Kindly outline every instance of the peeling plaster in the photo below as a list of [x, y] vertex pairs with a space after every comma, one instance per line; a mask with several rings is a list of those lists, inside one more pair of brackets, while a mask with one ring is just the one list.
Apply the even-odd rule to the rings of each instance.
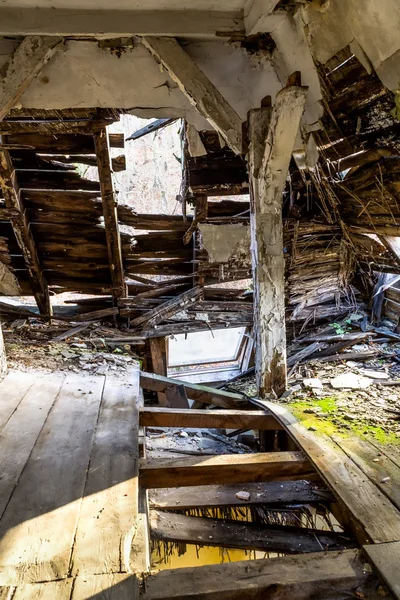
[[248, 225], [234, 224], [216, 225], [200, 223], [199, 227], [202, 237], [203, 244], [208, 253], [209, 261], [213, 263], [225, 263], [233, 261], [238, 261], [243, 266], [251, 264], [251, 258], [249, 250], [250, 246], [250, 229]]

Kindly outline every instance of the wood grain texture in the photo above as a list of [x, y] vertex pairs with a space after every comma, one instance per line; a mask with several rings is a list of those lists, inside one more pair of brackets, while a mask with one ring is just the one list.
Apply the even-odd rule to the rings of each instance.
[[281, 423], [289, 434], [306, 454], [317, 471], [333, 492], [344, 512], [351, 516], [349, 524], [360, 544], [365, 543], [369, 540], [378, 543], [400, 540], [400, 513], [382, 492], [369, 480], [358, 466], [335, 444], [329, 439], [323, 436], [317, 436], [305, 429], [285, 407], [271, 402], [263, 402], [266, 408], [270, 410]]
[[363, 549], [366, 553], [368, 558], [393, 595], [396, 600], [400, 600], [400, 580], [399, 575], [400, 553], [400, 541], [397, 542], [369, 545], [364, 546]]
[[104, 377], [86, 377], [69, 375], [64, 382], [52, 409], [30, 455], [18, 484], [0, 523], [0, 585], [41, 582], [66, 577], [69, 571], [70, 558], [86, 476], [104, 381]]
[[140, 383], [142, 388], [158, 392], [164, 392], [168, 387], [175, 386], [184, 385], [188, 398], [195, 401], [206, 404], [212, 404], [219, 407], [236, 409], [249, 407], [248, 400], [240, 394], [233, 393], [214, 388], [201, 385], [192, 384], [175, 379], [141, 371], [140, 376]]
[[201, 568], [187, 568], [164, 571], [148, 577], [146, 581], [146, 588], [142, 596], [143, 600], [216, 600], [257, 600], [264, 598], [271, 600], [308, 600], [312, 598], [332, 600], [340, 594], [351, 597], [356, 590], [368, 582], [370, 576], [363, 568], [363, 564], [358, 551], [348, 550], [343, 552], [321, 553], [251, 561], [243, 561], [206, 566]]
[[[333, 497], [327, 489], [319, 484], [301, 480], [299, 481], [269, 482], [251, 483], [231, 485], [213, 485], [156, 489], [149, 491], [149, 503], [152, 508], [168, 510], [192, 508], [213, 508], [220, 507], [261, 505], [271, 507], [275, 507], [293, 504], [314, 504], [329, 501], [333, 501]], [[241, 491], [249, 492], [249, 499], [244, 501], [239, 499], [236, 494]]]
[[134, 536], [138, 509], [137, 503], [138, 415], [139, 374], [137, 369], [132, 375], [130, 387], [114, 378], [107, 377], [105, 384], [91, 455], [90, 464], [81, 507], [72, 557], [73, 574], [85, 575], [130, 572], [132, 540]]
[[33, 584], [23, 584], [17, 587], [11, 600], [70, 600], [72, 589], [73, 579], [64, 579], [64, 580]]
[[16, 409], [35, 380], [35, 376], [33, 374], [25, 373], [9, 372], [1, 382], [0, 391], [1, 389], [0, 404], [0, 432], [6, 424], [13, 413]]
[[139, 416], [140, 425], [152, 427], [214, 428], [243, 429], [270, 430], [277, 430], [282, 429], [281, 425], [274, 417], [262, 411], [255, 411], [223, 410], [183, 409], [173, 408], [165, 409], [156, 407], [154, 408], [146, 408], [140, 409]]
[[[19, 373], [17, 374], [9, 374], [5, 381], [0, 384], [0, 394], [6, 406], [8, 396], [15, 401], [15, 397], [7, 384], [14, 384], [16, 393], [25, 392], [22, 399], [2, 429], [0, 444], [0, 518], [4, 513], [11, 496], [44, 424], [48, 414], [60, 390], [64, 377], [57, 375], [48, 374], [42, 377], [36, 375], [33, 382], [32, 375]], [[19, 381], [15, 381], [14, 375], [18, 377]]]
[[340, 550], [354, 546], [349, 538], [340, 534], [313, 529], [285, 526], [276, 526], [272, 527], [240, 521], [206, 518], [152, 510], [150, 514], [151, 533], [152, 539], [168, 542], [180, 542], [190, 544], [234, 548], [291, 554]]
[[197, 458], [191, 458], [168, 460], [158, 460], [148, 461], [140, 459], [140, 483], [143, 487], [152, 488], [241, 483], [291, 479], [305, 479], [314, 476], [314, 471], [304, 453], [300, 452], [273, 452], [268, 453], [215, 456], [201, 459]]
[[136, 600], [138, 597], [138, 585], [135, 576], [123, 574], [104, 574], [102, 575], [83, 577], [78, 577], [75, 581], [71, 600], [86, 600], [90, 599], [97, 600]]

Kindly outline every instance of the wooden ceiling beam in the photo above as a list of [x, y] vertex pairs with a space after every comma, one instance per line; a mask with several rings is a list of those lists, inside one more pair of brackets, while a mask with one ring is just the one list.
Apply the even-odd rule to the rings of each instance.
[[6, 69], [6, 74], [2, 82], [0, 89], [0, 121], [2, 121], [8, 113], [16, 104], [35, 78], [55, 53], [57, 48], [60, 48], [62, 39], [58, 37], [27, 36], [21, 43], [8, 63]]
[[101, 192], [105, 229], [107, 244], [112, 286], [112, 294], [115, 301], [119, 298], [127, 297], [127, 285], [125, 279], [122, 255], [121, 242], [117, 211], [117, 201], [112, 178], [111, 162], [109, 148], [108, 131], [104, 128], [94, 136], [95, 145]]
[[2, 187], [6, 208], [13, 211], [10, 217], [14, 233], [25, 262], [28, 273], [31, 288], [41, 314], [51, 316], [52, 312], [47, 282], [44, 276], [35, 244], [30, 226], [26, 214], [14, 167], [9, 152], [4, 149], [0, 151], [0, 186]]
[[236, 112], [199, 67], [180, 45], [175, 38], [161, 37], [142, 37], [142, 43], [159, 63], [164, 67], [172, 79], [199, 113], [207, 120], [226, 142], [231, 149], [237, 154], [242, 154], [242, 120]]

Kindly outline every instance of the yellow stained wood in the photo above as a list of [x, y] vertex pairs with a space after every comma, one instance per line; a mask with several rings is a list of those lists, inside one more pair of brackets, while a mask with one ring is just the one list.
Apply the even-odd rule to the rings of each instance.
[[65, 580], [34, 584], [24, 584], [17, 587], [12, 600], [70, 600], [72, 588], [72, 579], [65, 579]]
[[136, 578], [132, 575], [122, 574], [105, 574], [96, 576], [82, 577], [78, 577], [75, 581], [71, 600], [87, 600], [91, 599], [102, 600], [136, 600], [138, 597], [138, 587]]

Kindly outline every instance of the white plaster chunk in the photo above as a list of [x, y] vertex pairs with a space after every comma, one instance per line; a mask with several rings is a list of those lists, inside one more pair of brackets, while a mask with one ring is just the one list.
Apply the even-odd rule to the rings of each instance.
[[361, 376], [354, 373], [345, 373], [331, 380], [330, 381], [331, 386], [336, 389], [364, 389], [368, 388], [372, 384], [372, 380], [366, 377]]

